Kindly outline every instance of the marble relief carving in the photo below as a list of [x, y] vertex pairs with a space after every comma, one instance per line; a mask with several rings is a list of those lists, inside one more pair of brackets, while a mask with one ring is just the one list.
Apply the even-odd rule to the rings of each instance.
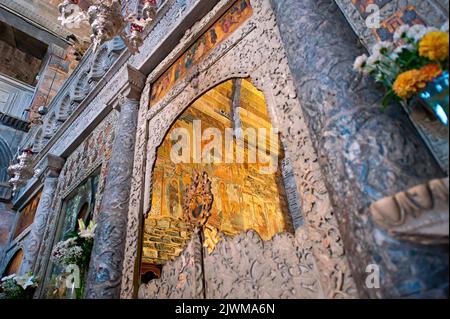
[[142, 285], [139, 289], [138, 298], [143, 299], [203, 299], [205, 295], [203, 280], [203, 271], [200, 240], [199, 236], [196, 232], [191, 239], [187, 247], [180, 257], [175, 260], [170, 262], [165, 265], [161, 278], [146, 285]]
[[46, 225], [36, 264], [36, 273], [43, 275], [45, 271], [46, 263], [46, 258], [50, 253], [57, 226], [57, 215], [61, 210], [61, 206], [64, 198], [68, 195], [96, 170], [100, 168], [100, 174], [98, 190], [95, 207], [94, 216], [98, 213], [99, 207], [101, 200], [106, 174], [108, 170], [108, 164], [111, 154], [112, 144], [114, 140], [114, 132], [117, 120], [117, 112], [114, 111], [109, 114], [87, 138], [67, 159], [65, 164], [59, 176], [54, 198], [51, 205], [51, 211], [48, 218], [50, 222]]
[[370, 209], [372, 217], [376, 224], [383, 229], [387, 230], [392, 236], [401, 240], [405, 240], [421, 244], [448, 244], [449, 238], [449, 178], [433, 180], [427, 183], [416, 186], [404, 192], [398, 193], [380, 200], [371, 205]]
[[[206, 293], [206, 298], [217, 299], [237, 298], [242, 299], [312, 299], [323, 298], [322, 292], [316, 270], [315, 260], [309, 248], [302, 247], [300, 242], [301, 238], [296, 238], [292, 235], [287, 233], [279, 234], [269, 241], [263, 241], [255, 231], [248, 231], [233, 238], [225, 237], [220, 241], [213, 252], [205, 257], [204, 262]], [[298, 237], [302, 236], [299, 231]]]
[[[30, 131], [31, 140], [27, 142], [34, 147], [34, 151], [38, 152], [42, 151], [45, 146], [54, 135], [59, 128], [70, 116], [93, 89], [95, 85], [105, 74], [109, 68], [119, 56], [117, 53], [123, 51], [124, 45], [118, 40], [114, 40], [109, 43], [104, 44], [100, 50], [93, 56], [87, 55], [88, 59], [84, 61], [76, 72], [72, 77], [68, 79], [69, 83], [63, 86], [49, 107], [49, 114], [45, 116], [43, 126], [34, 130], [42, 130], [46, 133], [42, 136]], [[54, 121], [51, 116], [55, 117]]]
[[263, 241], [255, 231], [246, 231], [233, 238], [220, 234], [222, 239], [211, 254], [202, 257], [202, 249], [198, 235], [193, 237], [184, 253], [177, 259], [164, 266], [161, 278], [140, 287], [138, 298], [146, 299], [191, 299], [195, 298], [222, 299], [234, 298], [243, 299], [304, 299], [323, 298], [322, 293], [315, 269], [314, 259], [308, 247], [303, 246], [302, 231], [298, 232], [296, 237], [287, 233], [276, 235], [271, 241]]
[[[376, 298], [421, 295], [423, 291], [434, 288], [439, 277], [421, 271], [422, 267], [446, 268], [439, 258], [446, 257], [437, 253], [432, 255], [421, 247], [402, 244], [380, 232], [374, 232], [368, 209], [372, 202], [424, 182], [433, 177], [442, 177], [442, 173], [435, 163], [402, 110], [393, 106], [381, 112], [382, 91], [377, 90], [373, 81], [359, 79], [352, 70], [353, 58], [363, 52], [356, 44], [357, 38], [352, 34], [347, 22], [332, 0], [273, 0], [277, 15], [277, 21], [288, 55], [300, 102], [315, 148], [319, 153], [318, 159], [333, 206], [333, 213], [339, 221], [341, 232], [333, 231], [331, 236], [339, 236], [346, 243], [345, 248], [361, 298], [369, 297]], [[377, 263], [384, 271], [383, 282], [380, 289], [367, 289], [365, 282], [367, 265]], [[423, 287], [421, 292], [410, 287], [411, 281], [417, 286]], [[293, 11], [290, 16], [284, 15], [285, 10]], [[304, 33], [293, 32], [300, 28]], [[319, 225], [324, 221], [316, 220]]]
[[[141, 106], [136, 149], [135, 176], [145, 172], [145, 180], [135, 178], [132, 188], [122, 286], [122, 298], [130, 298], [134, 296], [135, 272], [137, 249], [140, 245], [137, 234], [142, 223], [142, 215], [148, 211], [151, 186], [152, 168], [157, 150], [170, 126], [189, 104], [205, 91], [230, 78], [251, 77], [254, 83], [265, 95], [273, 125], [279, 128], [282, 142], [288, 151], [286, 156], [290, 157], [302, 203], [302, 210], [305, 216], [305, 224], [301, 230], [302, 246], [302, 256], [310, 255], [309, 274], [313, 274], [310, 278], [308, 284], [302, 285], [295, 294], [305, 296], [321, 295], [326, 298], [351, 298], [357, 296], [356, 290], [344, 251], [342, 239], [330, 203], [329, 197], [303, 115], [299, 105], [287, 61], [286, 55], [269, 1], [250, 1], [254, 11], [253, 17], [197, 65], [197, 81], [192, 82], [190, 77], [181, 80], [156, 104], [145, 112]], [[201, 32], [211, 19], [217, 19], [217, 12], [231, 2], [223, 0], [185, 35], [180, 44], [149, 77], [149, 82], [156, 80], [161, 71], [176, 59], [177, 54], [188, 46], [190, 40]], [[140, 296], [150, 296], [144, 293], [146, 287], [141, 287]], [[252, 236], [244, 236], [243, 241], [251, 240]], [[170, 271], [174, 273], [177, 266], [173, 266]], [[142, 101], [149, 102], [146, 97]], [[297, 263], [301, 264], [300, 256]], [[181, 257], [174, 262], [180, 262]], [[143, 207], [139, 202], [144, 201]]]

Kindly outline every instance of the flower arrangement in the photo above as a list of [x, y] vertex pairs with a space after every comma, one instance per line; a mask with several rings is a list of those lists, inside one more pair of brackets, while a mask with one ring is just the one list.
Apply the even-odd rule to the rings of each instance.
[[66, 266], [74, 264], [78, 265], [80, 263], [83, 256], [83, 251], [82, 247], [77, 244], [77, 238], [73, 237], [63, 241], [57, 243], [53, 249], [51, 256], [51, 260], [56, 264], [63, 266]]
[[65, 240], [58, 242], [52, 250], [51, 259], [54, 263], [61, 266], [76, 265], [87, 268], [92, 249], [95, 230], [97, 226], [93, 221], [86, 227], [82, 219], [78, 220], [79, 230], [78, 232], [72, 232], [67, 235]]
[[19, 276], [15, 274], [5, 277], [0, 280], [0, 299], [26, 299], [31, 298], [33, 291], [37, 287], [39, 282], [39, 278], [35, 276], [31, 273], [26, 273], [25, 275]]
[[413, 98], [426, 88], [429, 82], [437, 78], [447, 71], [448, 75], [449, 60], [448, 56], [449, 52], [449, 44], [448, 21], [440, 30], [433, 27], [427, 27], [423, 25], [416, 25], [412, 26], [404, 25], [398, 28], [394, 35], [394, 42], [381, 42], [375, 45], [370, 56], [364, 55], [360, 56], [355, 60], [354, 69], [364, 74], [373, 76], [377, 82], [381, 83], [386, 87], [388, 91], [383, 102], [383, 108], [392, 100], [399, 102]]
[[51, 257], [51, 261], [64, 268], [63, 272], [55, 278], [54, 288], [52, 291], [52, 297], [56, 296], [60, 297], [68, 292], [67, 287], [64, 286], [67, 278], [71, 274], [67, 272], [67, 266], [75, 265], [79, 267], [80, 275], [80, 282], [81, 286], [74, 291], [74, 287], [70, 292], [78, 299], [83, 298], [84, 292], [84, 284], [85, 278], [88, 268], [94, 240], [96, 225], [92, 220], [87, 227], [82, 219], [78, 219], [79, 231], [69, 233], [65, 236], [64, 240], [56, 244], [52, 251]]

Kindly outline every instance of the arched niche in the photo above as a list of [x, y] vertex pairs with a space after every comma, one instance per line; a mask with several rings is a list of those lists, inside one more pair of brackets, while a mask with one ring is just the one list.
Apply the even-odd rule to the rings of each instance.
[[[253, 83], [264, 95], [272, 124], [279, 128], [281, 141], [288, 161], [288, 175], [294, 177], [289, 184], [290, 193], [299, 199], [297, 205], [305, 221], [296, 225], [295, 239], [286, 236], [275, 236], [276, 241], [291, 249], [291, 255], [300, 254], [309, 260], [298, 258], [296, 263], [302, 267], [303, 272], [289, 276], [290, 283], [305, 279], [310, 283], [306, 289], [299, 283], [295, 289], [297, 297], [346, 297], [354, 295], [354, 284], [343, 248], [343, 242], [318, 162], [318, 156], [311, 139], [297, 95], [284, 49], [269, 0], [249, 0], [253, 10], [252, 16], [222, 43], [217, 45], [194, 64], [184, 76], [177, 78], [157, 101], [152, 101], [153, 90], [157, 82], [180, 62], [180, 57], [186, 57], [192, 44], [191, 40], [193, 35], [201, 37], [214, 20], [223, 17], [218, 9], [215, 14], [201, 20], [170, 54], [148, 77], [148, 84], [142, 96], [136, 142], [134, 176], [143, 176], [133, 180], [130, 197], [125, 255], [123, 269], [121, 296], [125, 298], [140, 297], [155, 298], [155, 291], [139, 285], [137, 272], [140, 257], [143, 216], [151, 210], [153, 171], [157, 156], [157, 151], [172, 124], [193, 101], [215, 86], [230, 79], [251, 77]], [[169, 262], [174, 266], [167, 270], [176, 272], [182, 264]], [[221, 10], [227, 10], [226, 6], [218, 5]], [[248, 241], [248, 237], [238, 238]]]
[[23, 259], [24, 255], [24, 251], [20, 247], [13, 255], [7, 265], [4, 272], [3, 276], [6, 276], [14, 274], [18, 274], [20, 266], [21, 266]]
[[211, 183], [211, 194], [214, 199], [206, 227], [216, 230], [226, 236], [233, 237], [250, 230], [254, 231], [264, 240], [270, 240], [277, 234], [287, 232], [293, 234], [292, 217], [284, 183], [282, 168], [285, 156], [277, 131], [272, 124], [264, 95], [255, 86], [250, 78], [231, 78], [210, 88], [196, 99], [175, 119], [156, 150], [156, 159], [153, 166], [151, 189], [144, 190], [152, 194], [150, 209], [144, 222], [141, 272], [144, 281], [153, 267], [160, 267], [169, 261], [178, 257], [185, 248], [192, 234], [188, 219], [183, 206], [196, 173], [206, 173]]
[[12, 153], [8, 144], [1, 136], [0, 139], [0, 183], [2, 182], [6, 182], [8, 179], [8, 173], [7, 169], [10, 164], [10, 162], [12, 159]]

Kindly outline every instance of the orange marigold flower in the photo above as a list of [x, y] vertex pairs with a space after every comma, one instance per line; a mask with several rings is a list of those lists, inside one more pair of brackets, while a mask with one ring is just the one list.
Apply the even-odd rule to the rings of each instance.
[[442, 74], [442, 70], [439, 64], [430, 64], [423, 67], [419, 70], [421, 75], [421, 80], [425, 82], [428, 82], [434, 79]]
[[445, 32], [438, 31], [434, 31], [425, 35], [422, 39], [419, 44], [419, 52], [420, 56], [427, 58], [433, 61], [443, 61], [447, 59], [449, 54], [449, 33]]
[[418, 70], [411, 70], [403, 73], [399, 75], [394, 83], [393, 88], [394, 91], [400, 98], [405, 99], [409, 98], [415, 94], [417, 94], [420, 90], [425, 88], [428, 82], [440, 75], [442, 71], [439, 65], [431, 64], [425, 66]]
[[420, 70], [412, 70], [403, 73], [399, 75], [393, 85], [393, 89], [400, 98], [405, 99], [410, 97], [418, 92], [417, 87], [417, 81], [420, 77]]

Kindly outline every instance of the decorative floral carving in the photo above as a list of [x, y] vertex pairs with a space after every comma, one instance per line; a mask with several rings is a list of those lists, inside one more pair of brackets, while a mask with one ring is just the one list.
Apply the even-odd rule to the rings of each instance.
[[18, 189], [26, 185], [27, 182], [34, 176], [35, 172], [33, 168], [33, 153], [31, 149], [25, 149], [18, 157], [18, 163], [15, 164], [8, 167], [8, 172], [12, 177], [8, 182], [13, 186], [12, 190], [15, 194], [18, 190]]
[[181, 256], [165, 265], [160, 279], [151, 282], [140, 287], [138, 297], [142, 299], [200, 299], [204, 298], [202, 262], [200, 239], [196, 232], [192, 238], [188, 246]]
[[211, 254], [215, 249], [217, 245], [220, 241], [221, 237], [220, 237], [218, 229], [212, 226], [207, 224], [203, 229], [204, 237], [203, 247], [207, 248], [208, 249], [208, 253]]
[[192, 184], [188, 188], [183, 200], [183, 211], [184, 215], [193, 228], [201, 227], [205, 226], [210, 215], [210, 211], [212, 207], [213, 200], [213, 196], [211, 188], [211, 183], [206, 172], [201, 173], [195, 172]]
[[265, 298], [277, 298], [282, 299], [293, 298], [322, 298], [319, 282], [314, 269], [314, 258], [308, 248], [299, 244], [299, 240], [286, 233], [277, 235], [270, 241], [264, 242], [255, 231], [247, 231], [233, 238], [221, 236], [223, 238], [218, 244], [214, 252], [204, 258], [204, 275], [202, 272], [202, 261], [194, 258], [194, 249], [202, 249], [199, 245], [195, 247], [195, 242], [200, 240], [197, 235], [192, 239], [187, 250], [177, 259], [164, 267], [161, 278], [141, 287], [139, 295], [140, 298], [168, 299], [189, 298], [204, 298], [199, 294], [193, 294], [191, 288], [201, 284], [206, 286], [205, 297], [215, 299], [237, 298], [242, 299]]
[[[228, 79], [251, 76], [254, 84], [263, 91], [274, 126], [279, 128], [282, 142], [292, 163], [305, 216], [304, 229], [297, 232], [301, 235], [304, 252], [311, 259], [316, 259], [310, 265], [320, 281], [320, 294], [327, 298], [351, 298], [357, 295], [355, 287], [343, 248], [343, 243], [324, 183], [320, 167], [317, 162], [318, 158], [313, 146], [296, 93], [284, 50], [271, 6], [268, 0], [252, 1], [255, 15], [251, 19], [198, 64], [198, 81], [193, 85], [188, 78], [179, 81], [159, 102], [146, 111], [141, 107], [135, 168], [135, 175], [141, 176], [132, 185], [132, 205], [130, 205], [127, 250], [125, 257], [122, 287], [122, 297], [130, 299], [133, 295], [134, 265], [137, 261], [138, 234], [141, 223], [139, 214], [145, 214], [150, 208], [152, 168], [156, 157], [156, 149], [161, 143], [170, 126], [186, 107], [205, 91]], [[208, 24], [219, 17], [230, 1], [223, 0], [187, 33], [180, 43], [154, 71], [148, 78], [148, 82], [153, 82], [188, 47], [190, 42], [200, 35]], [[298, 294], [308, 294], [303, 286]], [[155, 298], [154, 294], [141, 294], [141, 296]], [[168, 273], [165, 278], [166, 282], [170, 281]], [[141, 101], [148, 103], [147, 97]], [[170, 290], [168, 283], [164, 289]], [[172, 265], [172, 273], [176, 266]], [[142, 190], [145, 186], [144, 197]]]

